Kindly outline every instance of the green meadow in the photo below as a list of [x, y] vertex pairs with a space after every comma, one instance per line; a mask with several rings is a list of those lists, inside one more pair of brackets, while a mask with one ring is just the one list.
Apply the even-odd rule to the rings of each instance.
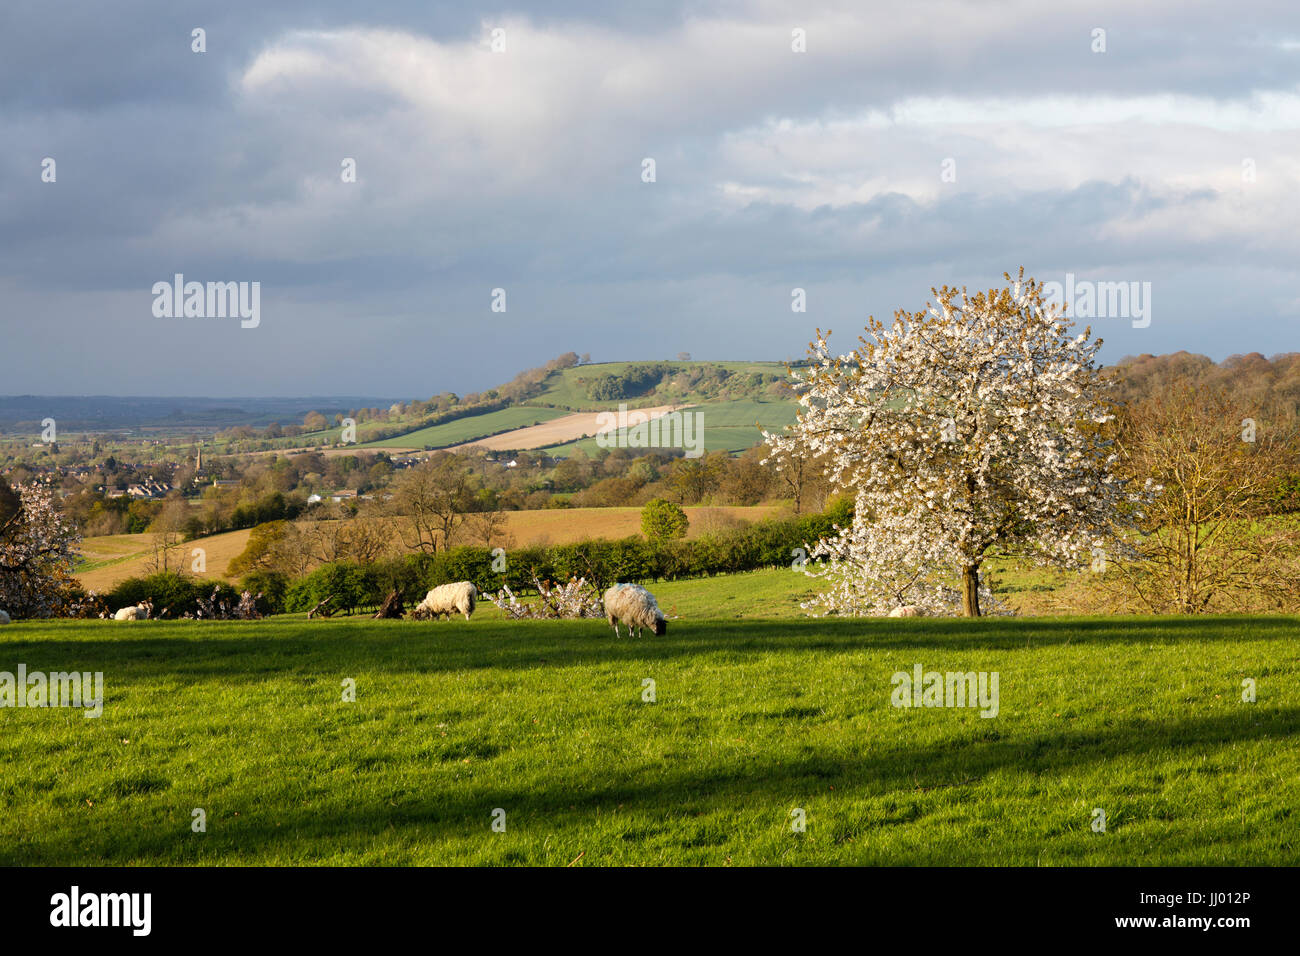
[[[817, 620], [798, 616], [790, 597], [805, 586], [796, 574], [772, 572], [654, 586], [672, 620], [666, 636], [615, 639], [605, 622], [509, 622], [482, 611], [470, 622], [272, 619], [258, 622], [27, 622], [0, 629], [0, 671], [103, 671], [106, 701], [97, 720], [70, 708], [0, 709], [0, 864], [915, 865], [1295, 864], [1300, 861], [1300, 660], [1296, 653], [1300, 621], [1290, 617], [934, 619]], [[923, 670], [998, 673], [997, 715], [983, 718], [979, 707], [892, 707], [893, 674]], [[206, 833], [191, 829], [197, 808], [206, 814]], [[1256, 701], [1242, 701], [1245, 679], [1255, 681]]]
[[[692, 436], [699, 438], [705, 452], [724, 451], [734, 453], [742, 452], [763, 442], [762, 430], [778, 431], [795, 421], [798, 406], [791, 402], [747, 400], [708, 402], [683, 410], [683, 414], [700, 414], [699, 425], [692, 425]], [[581, 449], [593, 456], [601, 447], [595, 436], [544, 449], [550, 454], [569, 455], [576, 449]], [[670, 435], [680, 448], [680, 435], [665, 430], [661, 439], [666, 446], [670, 443]], [[626, 445], [628, 429], [620, 429], [615, 432], [621, 445]]]
[[534, 425], [563, 416], [569, 412], [557, 409], [518, 405], [482, 414], [474, 415], [389, 438], [362, 444], [360, 448], [379, 448], [392, 447], [405, 448], [444, 447], [487, 437], [515, 429]]

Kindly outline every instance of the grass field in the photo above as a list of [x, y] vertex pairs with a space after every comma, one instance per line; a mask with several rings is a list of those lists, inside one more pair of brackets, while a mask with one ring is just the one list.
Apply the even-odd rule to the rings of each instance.
[[[745, 400], [724, 402], [707, 402], [689, 410], [684, 414], [698, 413], [702, 416], [699, 421], [705, 451], [741, 452], [762, 442], [762, 427], [774, 432], [795, 421], [797, 405], [787, 402]], [[601, 447], [593, 437], [547, 448], [548, 453], [566, 455], [579, 448], [592, 455]], [[626, 430], [616, 434], [625, 439]]]
[[[809, 620], [735, 615], [789, 611], [773, 573], [658, 586], [661, 602], [682, 614], [664, 637], [615, 640], [604, 622], [379, 622], [357, 619], [231, 623], [24, 622], [0, 630], [0, 669], [103, 671], [106, 688], [103, 717], [88, 720], [72, 709], [1, 709], [0, 864], [737, 864], [1294, 864], [1299, 861], [1300, 689], [1295, 618]], [[927, 669], [999, 672], [999, 713], [988, 720], [972, 709], [890, 707], [891, 675], [919, 663]], [[1245, 677], [1258, 680], [1258, 702], [1240, 700]], [[191, 832], [192, 809], [206, 810], [207, 833]], [[1091, 831], [1094, 807], [1106, 811], [1106, 833]], [[356, 703], [340, 700], [346, 678], [356, 681]], [[790, 829], [795, 808], [806, 813], [806, 833]], [[505, 810], [506, 832], [490, 828], [496, 808]], [[646, 679], [655, 681], [655, 702], [642, 700]]]
[[[579, 441], [585, 436], [593, 436], [610, 430], [603, 416], [609, 413], [593, 412], [578, 412], [567, 414], [535, 426], [520, 428], [453, 447], [452, 451], [475, 447], [496, 451], [531, 450], [555, 446], [557, 443]], [[680, 409], [671, 405], [645, 407], [641, 410], [649, 421]]]
[[[152, 549], [154, 535], [149, 534], [136, 534], [86, 538], [81, 545], [86, 562], [75, 569], [75, 575], [84, 588], [104, 593], [123, 579], [151, 574], [153, 560]], [[179, 560], [188, 574], [193, 568], [192, 549], [204, 549], [206, 570], [196, 575], [203, 578], [224, 579], [229, 562], [245, 550], [251, 531], [244, 529], [197, 539], [178, 546], [172, 559], [173, 568]]]
[[[537, 405], [522, 405], [458, 420], [382, 440], [360, 443], [355, 449], [447, 447], [557, 419], [568, 413], [617, 409], [622, 400], [633, 406], [654, 402], [647, 398], [605, 401], [592, 400], [587, 393], [587, 380], [624, 371], [628, 366], [645, 362], [611, 362], [574, 367], [552, 373], [543, 392], [532, 400]], [[759, 435], [753, 424], [757, 421], [769, 428], [779, 427], [794, 421], [794, 402], [750, 400], [720, 401], [711, 396], [690, 394], [675, 399], [688, 404], [700, 403], [706, 411], [706, 450], [742, 451], [758, 442]], [[669, 362], [678, 368], [716, 364], [736, 372], [761, 372], [785, 375], [783, 364], [770, 362], [732, 362], [710, 363]], [[551, 446], [548, 450], [562, 454], [579, 446], [590, 452], [598, 448], [594, 437]], [[313, 439], [337, 441], [338, 430], [313, 434]], [[535, 447], [526, 442], [513, 446], [506, 442], [502, 447]]]
[[427, 446], [437, 448], [458, 444], [487, 436], [552, 420], [567, 414], [564, 410], [521, 405], [479, 415], [470, 416], [379, 441], [363, 443], [357, 448], [412, 448], [421, 449]]

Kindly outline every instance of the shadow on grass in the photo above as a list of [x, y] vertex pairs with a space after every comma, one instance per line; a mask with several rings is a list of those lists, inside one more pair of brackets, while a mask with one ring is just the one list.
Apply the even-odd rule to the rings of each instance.
[[[799, 619], [672, 622], [668, 635], [616, 638], [604, 622], [447, 622], [427, 624], [356, 619], [321, 622], [154, 622], [130, 625], [131, 634], [109, 622], [69, 622], [13, 628], [0, 639], [0, 669], [12, 669], [21, 661], [31, 670], [146, 670], [188, 678], [258, 679], [261, 674], [333, 672], [344, 666], [375, 672], [426, 673], [488, 669], [528, 669], [717, 656], [726, 661], [773, 654], [879, 651], [1020, 651], [1072, 645], [1081, 646], [1296, 640], [1300, 619], [1292, 617], [1215, 617], [1012, 619]], [[87, 636], [64, 640], [60, 633], [79, 626]]]
[[[398, 797], [407, 802], [395, 805], [389, 795], [339, 806], [264, 808], [243, 818], [222, 840], [198, 844], [178, 855], [183, 833], [97, 833], [93, 847], [82, 836], [0, 850], [0, 864], [68, 864], [92, 855], [110, 863], [177, 860], [200, 863], [235, 851], [250, 859], [289, 855], [305, 841], [322, 840], [321, 859], [338, 849], [328, 841], [382, 833], [391, 828], [418, 842], [433, 838], [453, 840], [487, 833], [491, 810], [504, 807], [517, 828], [552, 834], [570, 825], [591, 829], [591, 813], [613, 814], [619, 807], [638, 830], [637, 839], [656, 833], [655, 820], [666, 830], [697, 814], [751, 812], [763, 804], [787, 809], [814, 794], [907, 796], [941, 788], [979, 784], [986, 776], [1004, 770], [1052, 776], [1109, 760], [1168, 752], [1202, 754], [1220, 745], [1275, 740], [1278, 746], [1291, 747], [1300, 731], [1300, 708], [1252, 709], [1168, 723], [1134, 720], [1103, 730], [1066, 729], [1046, 734], [973, 734], [960, 742], [950, 739], [921, 747], [890, 747], [848, 758], [812, 753], [713, 768], [686, 754], [668, 770], [647, 764], [610, 783], [585, 790], [563, 784], [560, 772], [533, 784], [492, 785], [486, 779], [426, 798]], [[921, 815], [914, 805], [900, 818], [886, 816], [838, 823], [851, 829], [910, 822]], [[490, 760], [479, 773], [492, 774]], [[1188, 841], [1202, 838], [1189, 830]], [[386, 772], [382, 763], [373, 772]]]

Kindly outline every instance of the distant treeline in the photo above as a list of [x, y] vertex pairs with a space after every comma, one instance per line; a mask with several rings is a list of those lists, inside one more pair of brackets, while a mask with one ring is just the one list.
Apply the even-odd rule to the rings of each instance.
[[1268, 358], [1257, 352], [1232, 356], [1219, 363], [1203, 355], [1181, 351], [1172, 354], [1127, 356], [1110, 368], [1116, 381], [1115, 397], [1121, 404], [1135, 405], [1183, 386], [1218, 389], [1258, 409], [1260, 414], [1280, 425], [1300, 417], [1300, 352], [1281, 353]]

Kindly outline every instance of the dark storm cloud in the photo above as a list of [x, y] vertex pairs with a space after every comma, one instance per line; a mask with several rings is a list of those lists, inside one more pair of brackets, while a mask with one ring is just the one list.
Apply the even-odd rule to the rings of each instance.
[[[24, 357], [5, 370], [0, 392], [283, 394], [337, 392], [423, 395], [484, 387], [571, 348], [601, 359], [668, 356], [784, 358], [801, 350], [816, 323], [848, 332], [868, 315], [921, 306], [936, 283], [991, 284], [1021, 264], [1048, 280], [1067, 273], [1153, 282], [1158, 300], [1150, 329], [1111, 323], [1107, 355], [1186, 348], [1220, 354], [1290, 348], [1300, 297], [1291, 286], [1297, 189], [1297, 14], [1285, 3], [1253, 4], [1250, 19], [1212, 4], [914, 4], [871, 13], [858, 4], [677, 4], [609, 10], [595, 2], [483, 12], [448, 3], [314, 3], [310, 12], [241, 2], [200, 8], [164, 3], [8, 4], [0, 14], [0, 308], [7, 351]], [[216, 320], [154, 319], [149, 288], [178, 272], [191, 279], [261, 281], [264, 322], [254, 331]], [[487, 29], [506, 26], [508, 53], [487, 53]], [[808, 288], [809, 313], [789, 312], [791, 287]], [[357, 158], [358, 184], [340, 183], [341, 158]], [[509, 290], [505, 316], [487, 309], [493, 287]], [[790, 53], [790, 29], [808, 29], [808, 53]], [[208, 53], [190, 52], [190, 30], [206, 28]], [[40, 182], [40, 161], [56, 158], [58, 183]], [[1091, 52], [1093, 28], [1106, 28], [1107, 52]], [[657, 182], [640, 181], [645, 156], [657, 160]], [[940, 162], [955, 158], [956, 182], [940, 182]], [[1240, 170], [1247, 157], [1259, 175], [1247, 184]]]

